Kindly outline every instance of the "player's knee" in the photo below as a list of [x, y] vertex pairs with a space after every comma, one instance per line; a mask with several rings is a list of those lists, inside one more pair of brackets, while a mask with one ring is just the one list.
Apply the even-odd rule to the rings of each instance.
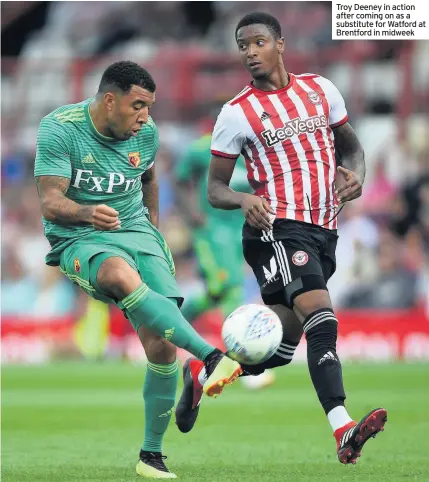
[[176, 347], [168, 341], [158, 336], [157, 336], [145, 341], [143, 344], [146, 354], [148, 358], [152, 363], [165, 364], [173, 363], [176, 359]]
[[[293, 301], [293, 310], [301, 322], [311, 314], [318, 310], [325, 308], [332, 309], [331, 301], [324, 281], [322, 282], [323, 278], [316, 276], [321, 280], [312, 280], [316, 282], [309, 290], [301, 293], [296, 296]], [[320, 284], [319, 284], [315, 281], [320, 281]]]
[[141, 285], [141, 279], [139, 275], [126, 261], [119, 257], [112, 257], [105, 260], [100, 267], [97, 274], [97, 283], [100, 288], [117, 300], [121, 300], [127, 296], [139, 286]]

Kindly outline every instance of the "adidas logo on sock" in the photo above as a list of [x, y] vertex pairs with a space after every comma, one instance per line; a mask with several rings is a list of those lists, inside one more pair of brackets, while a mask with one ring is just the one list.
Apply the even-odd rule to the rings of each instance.
[[165, 332], [164, 336], [166, 340], [170, 340], [172, 338], [175, 331], [175, 329], [174, 327], [170, 329], [166, 329]]
[[264, 121], [272, 117], [270, 114], [264, 111], [261, 116], [260, 119], [262, 121]]
[[328, 360], [338, 361], [337, 359], [331, 351], [330, 351], [321, 357], [321, 358], [318, 363], [318, 365], [320, 365]]
[[173, 412], [173, 409], [170, 409], [164, 413], [161, 414], [157, 417], [159, 418], [163, 418], [171, 416]]

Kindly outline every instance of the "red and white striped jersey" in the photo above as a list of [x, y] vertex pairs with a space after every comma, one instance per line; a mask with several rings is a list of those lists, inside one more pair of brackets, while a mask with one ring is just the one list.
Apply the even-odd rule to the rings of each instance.
[[212, 138], [211, 151], [213, 155], [235, 159], [242, 153], [245, 158], [249, 182], [256, 194], [265, 198], [276, 212], [276, 218], [284, 218], [311, 223], [330, 229], [337, 229], [336, 213], [338, 205], [334, 186], [336, 167], [333, 129], [347, 122], [348, 117], [343, 98], [332, 82], [321, 76], [313, 74], [290, 75], [290, 82], [285, 88], [270, 92], [262, 91], [249, 84], [234, 98], [224, 105], [217, 119]]

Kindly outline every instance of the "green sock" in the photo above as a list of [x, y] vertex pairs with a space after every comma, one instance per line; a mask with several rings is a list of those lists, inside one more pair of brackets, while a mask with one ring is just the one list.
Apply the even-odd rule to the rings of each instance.
[[146, 451], [155, 452], [162, 452], [162, 439], [168, 427], [173, 411], [177, 386], [178, 376], [178, 363], [176, 359], [174, 363], [164, 365], [152, 363], [148, 361], [147, 370], [143, 390], [143, 394], [145, 405], [145, 437], [142, 449]]
[[204, 360], [215, 348], [207, 343], [192, 327], [183, 316], [180, 311], [175, 302], [151, 290], [144, 284], [143, 284], [122, 300], [122, 304], [126, 311], [128, 317], [137, 332], [141, 324], [147, 327], [164, 338], [170, 341], [175, 345], [188, 351], [199, 359]]

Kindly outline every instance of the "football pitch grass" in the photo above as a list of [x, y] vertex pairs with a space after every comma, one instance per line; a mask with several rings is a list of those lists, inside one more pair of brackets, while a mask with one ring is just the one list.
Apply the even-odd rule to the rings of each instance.
[[[384, 406], [389, 413], [385, 432], [368, 442], [356, 466], [343, 466], [337, 461], [334, 440], [311, 385], [306, 365], [294, 364], [277, 371], [278, 379], [276, 384], [262, 391], [248, 392], [238, 382], [216, 400], [203, 400], [199, 421], [191, 433], [182, 435], [172, 421], [165, 439], [164, 450], [169, 468], [177, 474], [179, 480], [196, 482], [269, 481], [429, 481], [429, 388], [428, 365], [396, 364], [388, 365], [344, 364], [344, 376], [348, 397], [348, 409], [353, 417], [360, 418], [373, 407]], [[124, 482], [144, 480], [135, 475], [135, 465], [143, 434], [144, 415], [141, 395], [144, 367], [135, 365], [108, 362], [99, 364], [83, 363], [62, 363], [40, 367], [2, 367], [2, 482], [120, 481]]]

